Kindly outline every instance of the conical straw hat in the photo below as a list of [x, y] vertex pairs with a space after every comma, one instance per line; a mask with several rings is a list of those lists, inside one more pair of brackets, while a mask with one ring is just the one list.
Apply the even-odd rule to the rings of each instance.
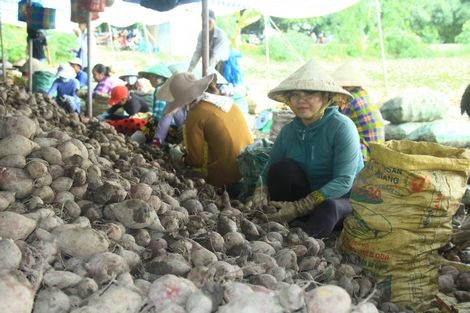
[[162, 63], [159, 63], [143, 71], [138, 72], [139, 77], [140, 76], [148, 79], [148, 76], [152, 75], [156, 76], [160, 76], [169, 79], [172, 75], [172, 73], [168, 66]]
[[333, 79], [342, 87], [352, 87], [363, 86], [369, 84], [370, 80], [365, 76], [360, 66], [357, 62], [353, 61], [349, 61], [344, 63], [335, 70], [332, 74]]
[[288, 92], [296, 90], [320, 91], [343, 94], [351, 96], [348, 92], [338, 85], [335, 81], [318, 63], [311, 59], [289, 76], [276, 87], [268, 92], [268, 97], [274, 100], [288, 104], [290, 103], [287, 93]]

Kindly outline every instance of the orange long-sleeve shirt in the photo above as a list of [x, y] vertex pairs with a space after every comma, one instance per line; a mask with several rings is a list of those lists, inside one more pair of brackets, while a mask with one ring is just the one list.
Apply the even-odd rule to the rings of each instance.
[[241, 178], [236, 159], [240, 152], [248, 145], [253, 143], [253, 138], [245, 119], [241, 111], [237, 105], [233, 104], [228, 112], [222, 110], [211, 103], [206, 101], [201, 101], [189, 110], [183, 131], [184, 141], [187, 150], [187, 154], [185, 158], [185, 163], [195, 169], [200, 170], [203, 175], [209, 184], [219, 187], [230, 185], [240, 180]]

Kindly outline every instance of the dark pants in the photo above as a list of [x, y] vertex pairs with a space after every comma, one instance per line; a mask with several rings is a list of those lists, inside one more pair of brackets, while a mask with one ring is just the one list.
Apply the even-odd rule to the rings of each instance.
[[110, 114], [105, 118], [108, 120], [121, 120], [129, 117], [129, 116], [121, 114], [112, 113]]
[[[271, 165], [268, 174], [267, 184], [271, 201], [295, 201], [307, 196], [311, 191], [309, 182], [305, 172], [294, 160], [287, 158]], [[327, 237], [336, 229], [341, 229], [344, 218], [352, 212], [352, 207], [347, 196], [334, 199], [327, 199], [315, 208], [311, 214], [293, 220], [290, 224], [291, 227], [300, 227], [311, 236], [318, 238], [323, 238]]]

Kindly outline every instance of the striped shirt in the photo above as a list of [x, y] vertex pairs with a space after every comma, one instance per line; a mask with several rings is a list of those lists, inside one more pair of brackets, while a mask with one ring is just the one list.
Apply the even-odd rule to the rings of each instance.
[[110, 77], [108, 76], [106, 77], [100, 81], [98, 83], [96, 86], [93, 91], [93, 96], [97, 95], [95, 94], [106, 95], [110, 95], [111, 93], [111, 91], [115, 84], [114, 80]]
[[382, 143], [385, 141], [384, 122], [381, 114], [378, 108], [370, 104], [368, 93], [361, 87], [356, 87], [350, 92], [353, 97], [351, 101], [343, 104], [339, 106], [339, 111], [349, 117], [355, 124], [360, 137], [361, 149], [364, 161], [368, 161], [370, 152], [369, 143], [372, 142]]

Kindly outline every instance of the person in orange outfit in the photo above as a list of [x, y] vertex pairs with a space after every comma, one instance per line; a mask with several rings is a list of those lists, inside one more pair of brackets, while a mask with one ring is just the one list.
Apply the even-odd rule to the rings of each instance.
[[253, 143], [253, 137], [242, 113], [238, 106], [234, 103], [233, 98], [221, 95], [216, 85], [216, 75], [212, 74], [205, 76], [198, 80], [192, 73], [182, 72], [173, 75], [158, 91], [157, 96], [168, 103], [165, 112], [168, 114], [183, 107], [188, 109], [187, 117], [183, 129], [183, 145], [186, 150], [186, 154], [173, 154], [174, 159], [182, 158], [184, 164], [199, 172], [201, 176], [205, 178], [209, 184], [219, 187], [224, 187], [231, 196], [236, 196], [241, 186], [240, 182], [241, 176], [236, 159], [240, 152], [247, 146]]

